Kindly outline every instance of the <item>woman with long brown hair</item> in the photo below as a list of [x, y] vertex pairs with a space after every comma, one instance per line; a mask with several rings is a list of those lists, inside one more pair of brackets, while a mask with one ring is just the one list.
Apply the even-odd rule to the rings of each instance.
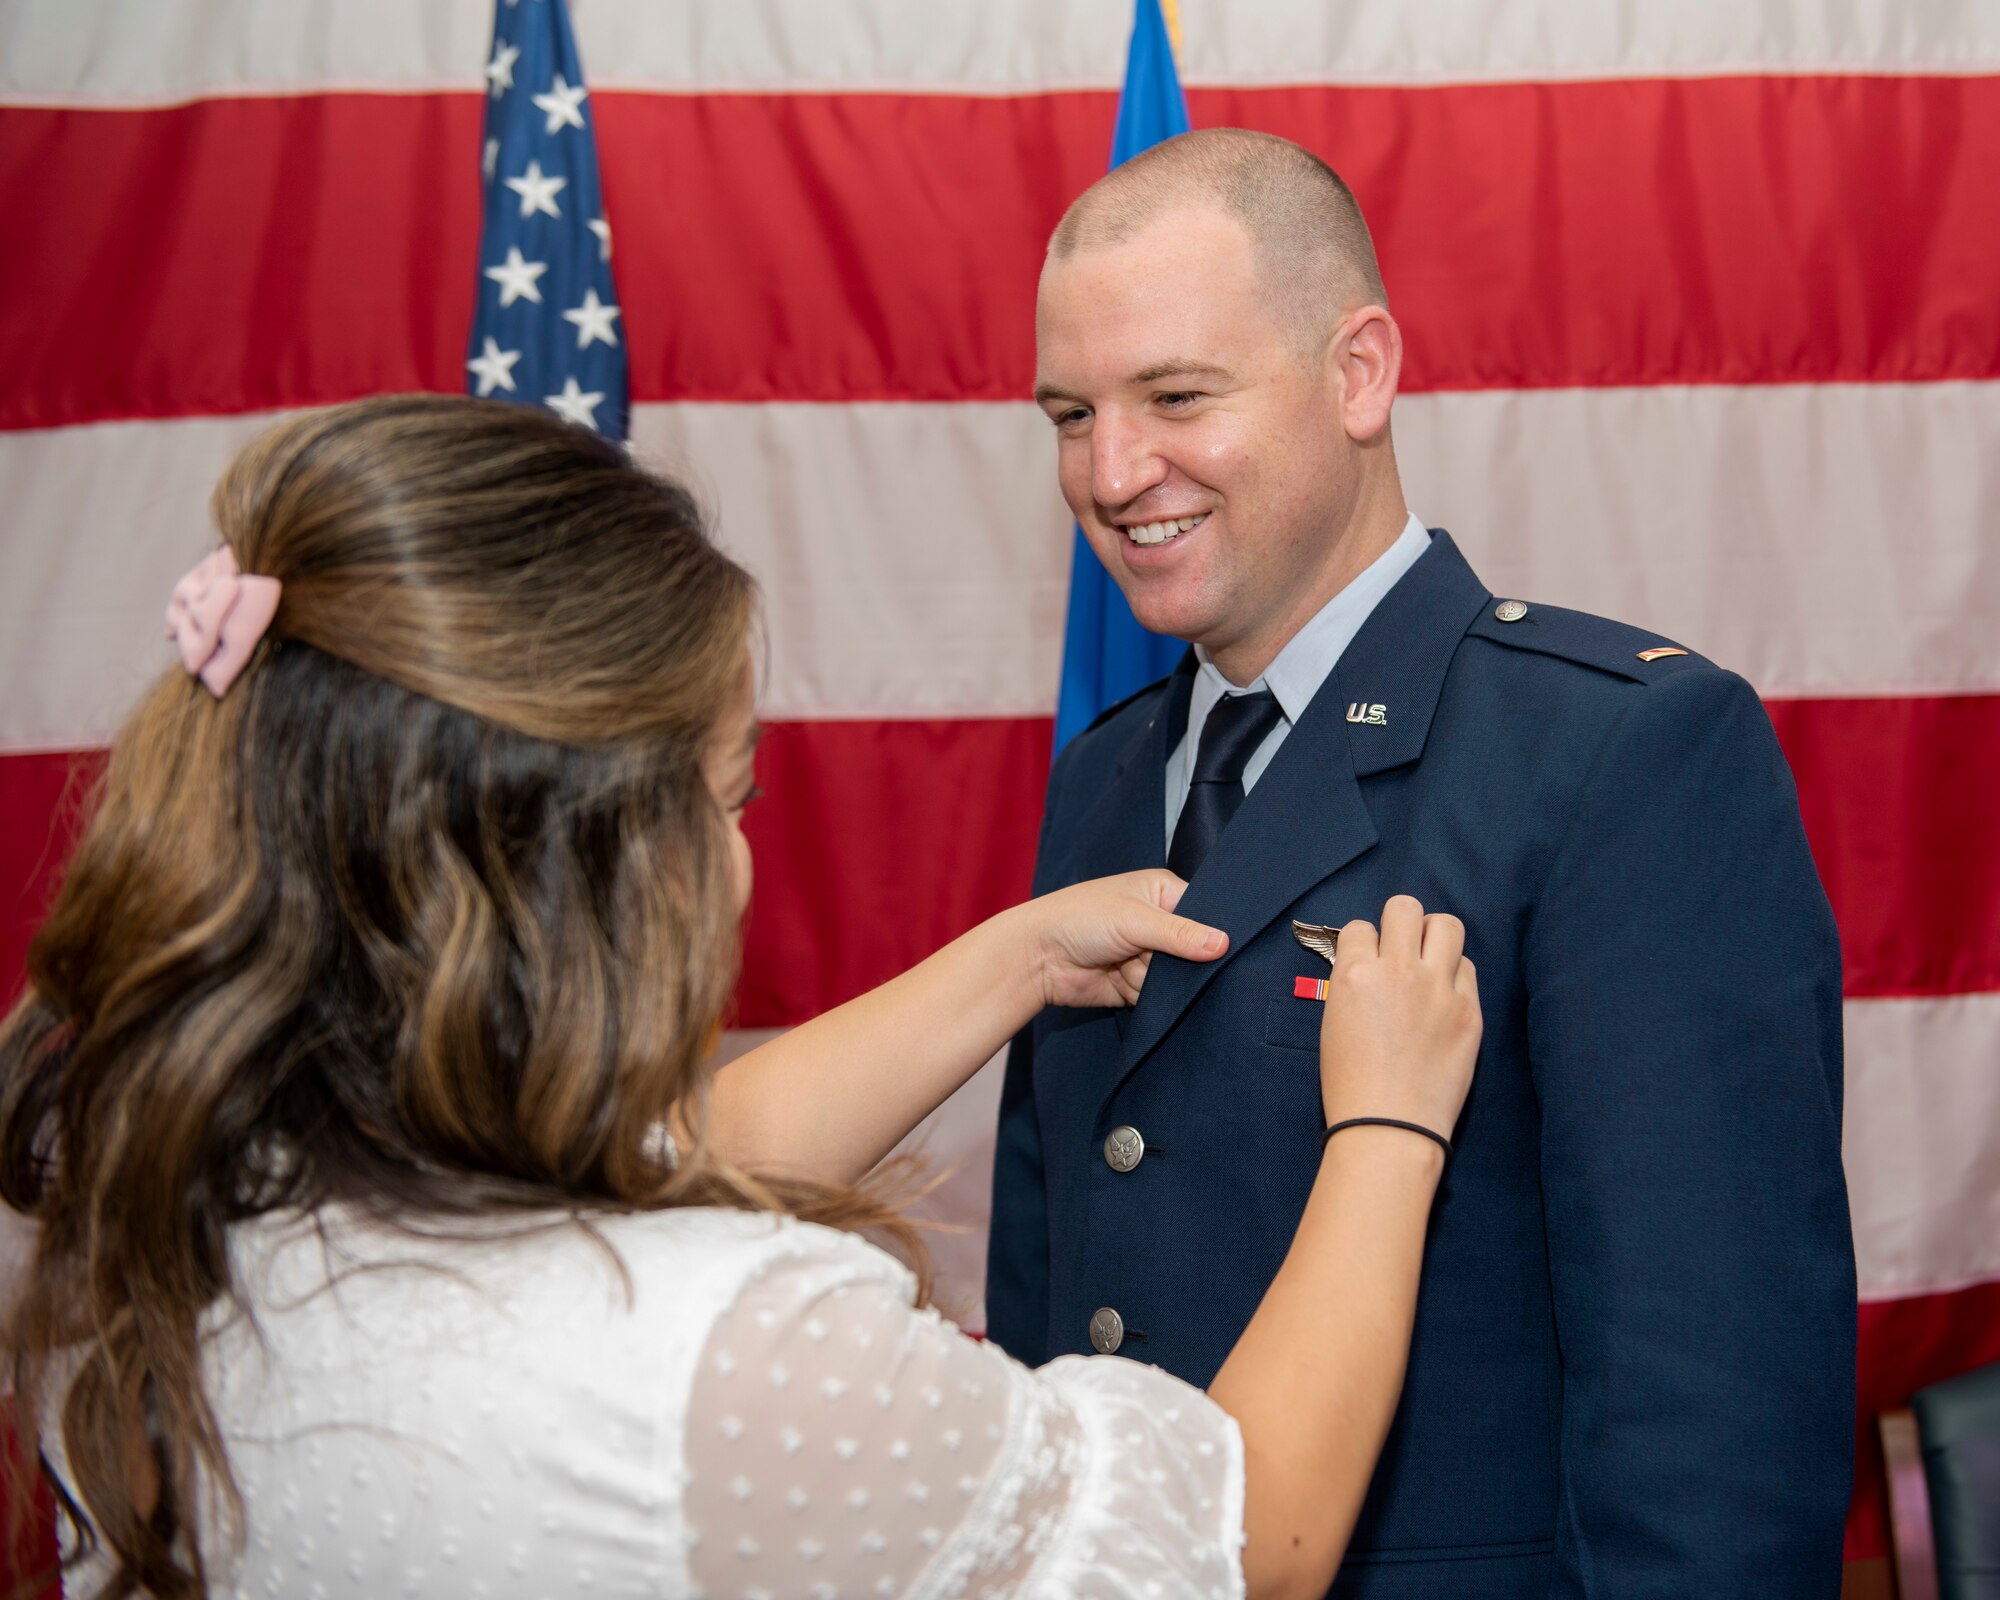
[[[715, 1073], [707, 1060], [731, 990], [751, 870], [740, 817], [752, 791], [752, 581], [710, 542], [690, 498], [593, 436], [526, 408], [413, 395], [297, 417], [243, 451], [214, 494], [221, 546], [176, 588], [168, 619], [180, 655], [120, 731], [94, 816], [30, 958], [30, 990], [0, 1031], [0, 1198], [39, 1225], [7, 1334], [20, 1409], [67, 1511], [73, 1594], [303, 1594], [1318, 1594], [1330, 1579], [1395, 1405], [1439, 1148], [1404, 1127], [1360, 1126], [1333, 1139], [1291, 1255], [1208, 1396], [1133, 1361], [1070, 1358], [1031, 1373], [923, 1311], [921, 1280], [863, 1235], [922, 1254], [867, 1176], [894, 1143], [1042, 1007], [1131, 1004], [1153, 953], [1212, 960], [1224, 936], [1172, 915], [1181, 885], [1163, 870], [1083, 885], [1003, 913], [892, 983]], [[1323, 1043], [1326, 1112], [1449, 1131], [1469, 1083], [1479, 1015], [1459, 925], [1402, 900], [1346, 931]]]

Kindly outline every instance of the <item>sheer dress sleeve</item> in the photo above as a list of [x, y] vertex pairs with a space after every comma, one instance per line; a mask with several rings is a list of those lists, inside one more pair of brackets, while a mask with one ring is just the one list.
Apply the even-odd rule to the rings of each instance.
[[887, 1596], [1072, 1597], [1076, 1600], [1152, 1600], [1241, 1595], [1242, 1451], [1236, 1425], [1202, 1393], [1157, 1369], [1114, 1357], [1065, 1358], [1033, 1371], [911, 1303], [908, 1279], [877, 1251], [845, 1239], [840, 1246], [780, 1260], [752, 1280], [712, 1329], [691, 1392], [685, 1445], [691, 1569], [707, 1600], [855, 1600]]

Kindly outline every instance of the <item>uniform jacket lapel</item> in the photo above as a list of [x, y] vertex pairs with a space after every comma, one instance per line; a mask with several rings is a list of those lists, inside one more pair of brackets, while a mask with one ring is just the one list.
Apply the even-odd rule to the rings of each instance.
[[[1156, 955], [1124, 1038], [1120, 1071], [1105, 1098], [1156, 1047], [1205, 988], [1262, 929], [1306, 892], [1369, 850], [1378, 838], [1359, 780], [1419, 758], [1460, 639], [1491, 597], [1445, 533], [1438, 531], [1430, 549], [1376, 607], [1192, 880], [1179, 908], [1182, 915], [1223, 928], [1230, 935], [1230, 952], [1218, 961], [1199, 965]], [[1382, 706], [1382, 723], [1349, 722], [1349, 706]], [[1158, 801], [1148, 819], [1158, 840], [1165, 804], [1158, 770], [1152, 791]]]
[[1087, 800], [1078, 821], [1067, 830], [1066, 845], [1037, 876], [1038, 894], [1084, 877], [1099, 877], [1166, 864], [1164, 769], [1166, 759], [1185, 731], [1196, 665], [1193, 651], [1188, 651], [1155, 700], [1151, 714], [1141, 721], [1119, 752], [1099, 792]]

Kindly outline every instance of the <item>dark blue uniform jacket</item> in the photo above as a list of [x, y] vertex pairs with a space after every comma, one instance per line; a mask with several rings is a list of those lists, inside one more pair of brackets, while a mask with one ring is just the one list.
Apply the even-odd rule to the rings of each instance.
[[[1364, 625], [1194, 878], [1180, 910], [1229, 931], [1231, 953], [1213, 966], [1156, 957], [1135, 1010], [1048, 1010], [1012, 1049], [999, 1125], [988, 1293], [991, 1336], [1026, 1362], [1089, 1349], [1092, 1313], [1111, 1306], [1130, 1330], [1121, 1351], [1202, 1385], [1212, 1379], [1281, 1263], [1320, 1163], [1319, 1005], [1294, 996], [1294, 979], [1327, 971], [1292, 939], [1290, 921], [1377, 920], [1386, 897], [1404, 891], [1465, 921], [1486, 1019], [1480, 1065], [1434, 1212], [1408, 1378], [1399, 1415], [1334, 1593], [1356, 1597], [1830, 1600], [1838, 1594], [1854, 1425], [1855, 1281], [1842, 1165], [1840, 964], [1835, 925], [1808, 851], [1788, 770], [1758, 699], [1745, 681], [1694, 655], [1638, 659], [1664, 641], [1614, 622], [1537, 605], [1511, 623], [1442, 532]], [[1051, 778], [1035, 890], [1164, 862], [1164, 760], [1184, 734], [1193, 657], [1174, 675], [1115, 708], [1062, 752]], [[1121, 1124], [1137, 1128], [1150, 1148], [1132, 1171], [1112, 1170], [1102, 1143]]]

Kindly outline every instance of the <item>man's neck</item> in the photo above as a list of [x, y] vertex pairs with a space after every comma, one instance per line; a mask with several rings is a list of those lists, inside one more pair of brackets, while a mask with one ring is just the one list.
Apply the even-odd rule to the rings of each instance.
[[1331, 548], [1317, 581], [1303, 585], [1283, 611], [1253, 633], [1223, 646], [1205, 647], [1205, 655], [1230, 684], [1244, 689], [1262, 676], [1301, 629], [1395, 544], [1410, 517], [1399, 490], [1393, 497], [1393, 507], [1371, 515], [1364, 526], [1357, 516]]

